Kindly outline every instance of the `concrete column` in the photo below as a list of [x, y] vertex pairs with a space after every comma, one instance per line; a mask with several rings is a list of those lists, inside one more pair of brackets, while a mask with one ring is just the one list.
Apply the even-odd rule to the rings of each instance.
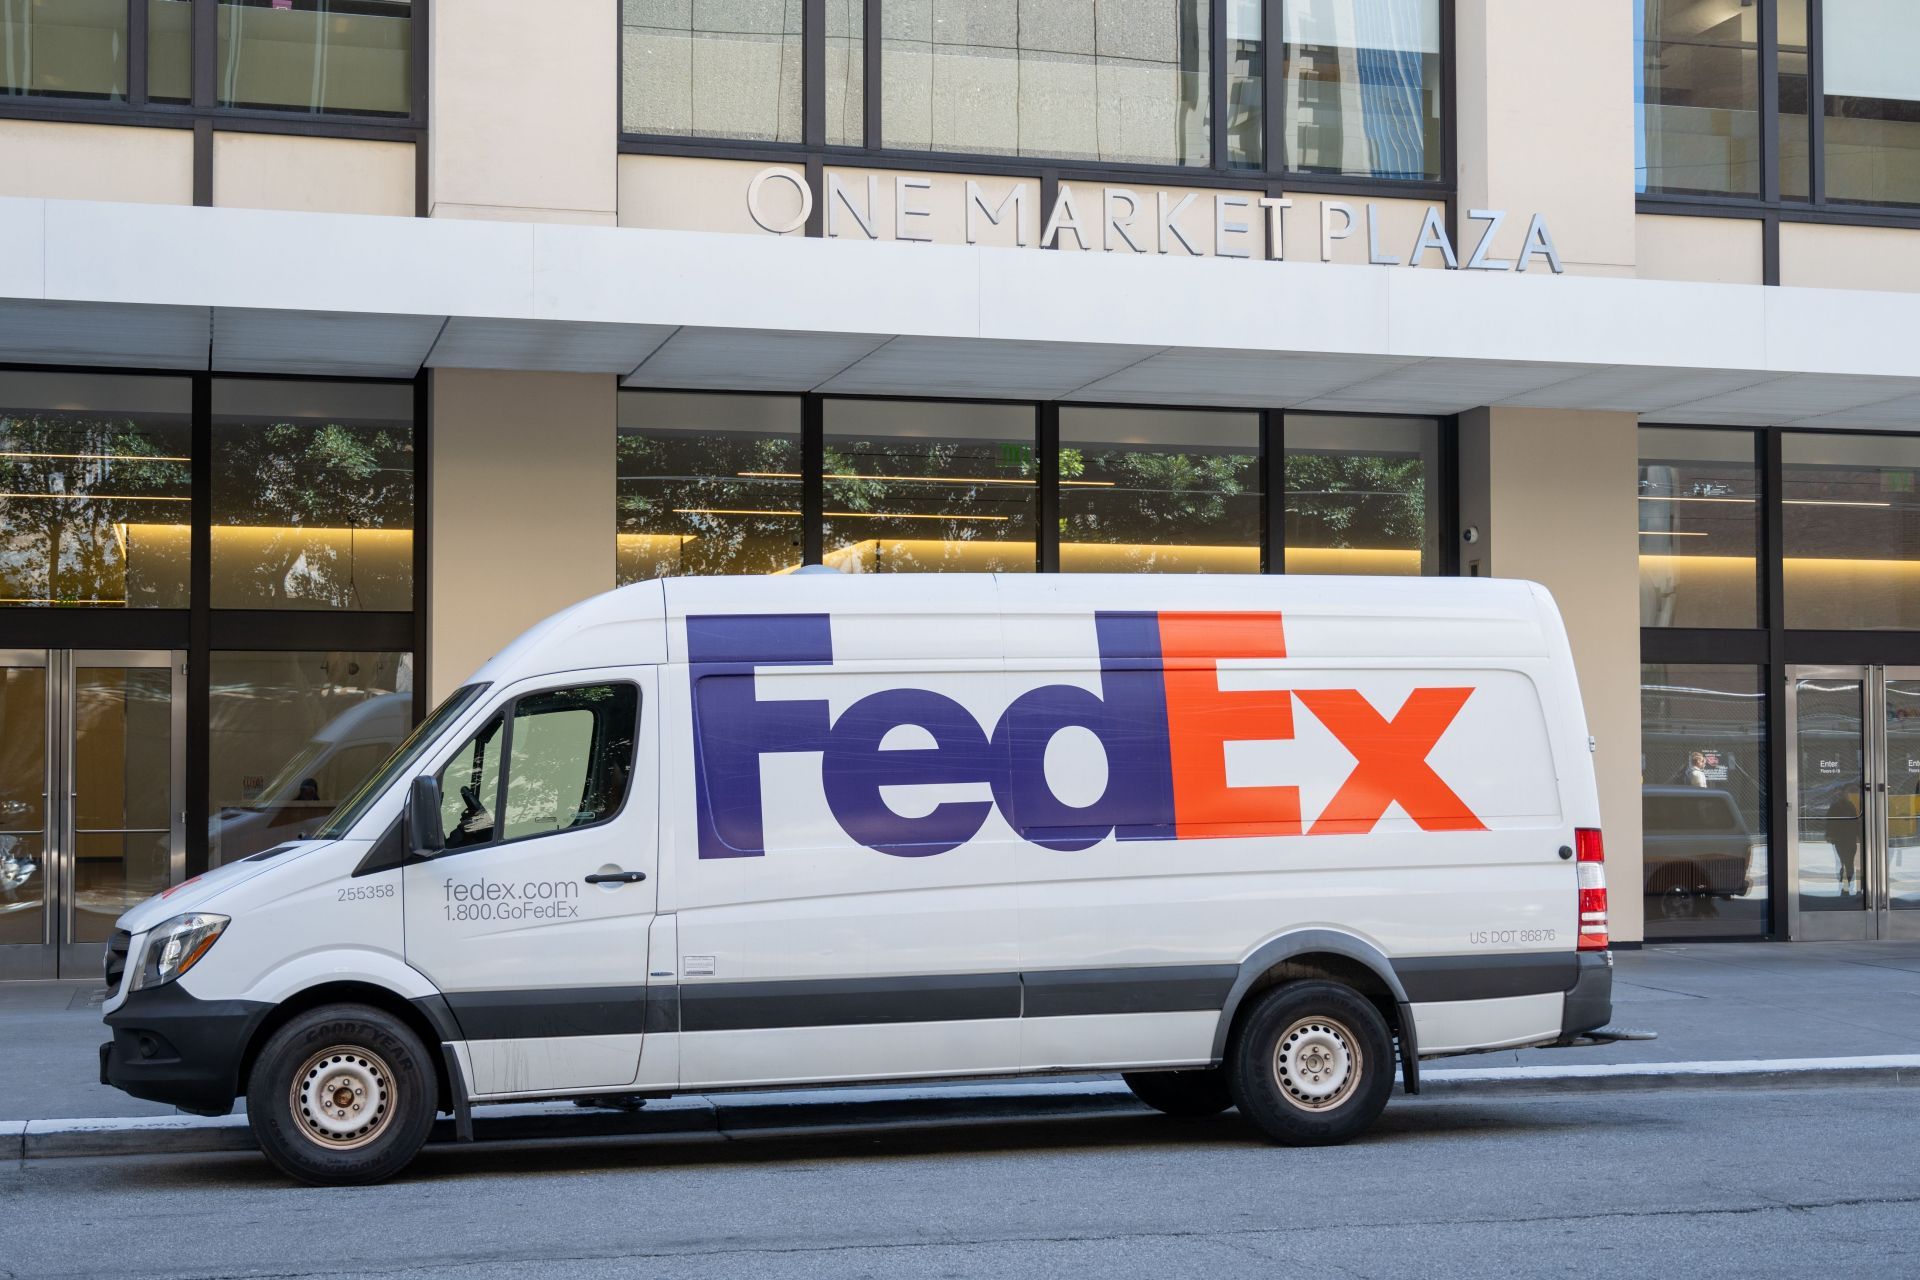
[[522, 0], [460, 0], [435, 6], [430, 27], [430, 211], [435, 216], [615, 225], [617, 180], [619, 0], [543, 0], [531, 7]]
[[[1505, 209], [1510, 217], [1499, 248], [1516, 250], [1532, 213], [1545, 213], [1569, 274], [1633, 275], [1636, 253], [1634, 172], [1635, 126], [1631, 7], [1615, 3], [1543, 3], [1539, 0], [1455, 0], [1457, 175], [1462, 237], [1472, 244], [1483, 224], [1468, 222], [1466, 209]], [[1512, 259], [1516, 252], [1498, 252], [1494, 256]]]
[[1643, 937], [1637, 472], [1637, 418], [1629, 413], [1483, 408], [1461, 417], [1461, 527], [1478, 529], [1479, 541], [1462, 546], [1463, 567], [1480, 575], [1530, 579], [1553, 592], [1569, 634], [1591, 733], [1597, 741], [1595, 759], [1608, 864], [1612, 936], [1634, 941]]
[[615, 450], [617, 379], [608, 375], [480, 371], [435, 369], [432, 375], [427, 643], [430, 696], [436, 702], [523, 630], [557, 610], [615, 586]]

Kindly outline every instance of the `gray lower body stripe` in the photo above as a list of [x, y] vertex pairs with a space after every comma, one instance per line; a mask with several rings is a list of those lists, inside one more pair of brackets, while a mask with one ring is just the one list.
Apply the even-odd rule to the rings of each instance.
[[1574, 985], [1580, 968], [1577, 951], [1547, 953], [1447, 956], [1396, 959], [1391, 963], [1411, 1002], [1418, 1003], [1476, 1000], [1568, 992]]
[[[1215, 964], [833, 979], [804, 979], [446, 993], [446, 1002], [466, 1039], [481, 1040], [743, 1030], [1177, 1012], [1216, 1012], [1224, 1008], [1241, 970], [1236, 964]], [[1566, 992], [1574, 986], [1580, 967], [1576, 952], [1546, 954], [1424, 957], [1394, 961], [1393, 968], [1412, 1003], [1486, 999]]]
[[1162, 966], [1026, 972], [1022, 977], [1025, 993], [1024, 1015], [1028, 1018], [1221, 1010], [1239, 972], [1237, 965]]
[[1020, 976], [1016, 973], [909, 976], [875, 978], [683, 984], [680, 988], [681, 1030], [689, 1032], [1019, 1018], [1021, 1011]]

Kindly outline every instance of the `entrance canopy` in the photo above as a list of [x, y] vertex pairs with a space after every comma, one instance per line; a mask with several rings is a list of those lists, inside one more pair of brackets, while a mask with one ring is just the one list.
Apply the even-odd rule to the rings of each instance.
[[1448, 414], [1484, 405], [1638, 412], [1646, 421], [1843, 428], [1908, 428], [1920, 421], [1920, 295], [1570, 276], [1452, 271], [468, 221], [18, 199], [0, 199], [0, 353], [7, 361], [164, 369], [406, 377], [427, 366], [618, 374], [628, 386], [1294, 408], [1307, 411]]

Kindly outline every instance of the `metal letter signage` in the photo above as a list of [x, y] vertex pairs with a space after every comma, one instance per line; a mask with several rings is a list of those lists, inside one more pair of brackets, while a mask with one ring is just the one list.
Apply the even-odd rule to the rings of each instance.
[[[757, 227], [775, 235], [800, 231], [817, 204], [824, 210], [826, 237], [877, 240], [890, 228], [894, 241], [978, 244], [991, 239], [1025, 249], [1035, 242], [1026, 217], [1032, 208], [1040, 248], [1066, 248], [1068, 236], [1079, 250], [1286, 261], [1285, 215], [1295, 202], [1283, 197], [1114, 186], [1076, 190], [1070, 182], [1059, 182], [1049, 207], [1035, 208], [1031, 183], [936, 174], [897, 174], [892, 185], [892, 218], [882, 213], [880, 178], [864, 173], [864, 194], [852, 174], [824, 168], [817, 192], [800, 170], [776, 165], [756, 172], [747, 186], [748, 213]], [[1484, 223], [1484, 229], [1461, 226], [1457, 252], [1441, 205], [1427, 204], [1410, 241], [1388, 225], [1390, 219], [1410, 218], [1412, 206], [1355, 205], [1334, 199], [1319, 200], [1317, 239], [1306, 249], [1322, 262], [1335, 261], [1335, 243], [1365, 234], [1364, 262], [1377, 266], [1427, 266], [1436, 254], [1445, 270], [1528, 272], [1539, 260], [1556, 276], [1566, 270], [1544, 214], [1531, 214], [1513, 258], [1492, 256], [1509, 216], [1505, 210], [1466, 209], [1466, 223]], [[773, 213], [766, 208], [769, 182], [794, 186], [800, 201], [797, 214]], [[1211, 228], [1203, 212], [1211, 202]]]

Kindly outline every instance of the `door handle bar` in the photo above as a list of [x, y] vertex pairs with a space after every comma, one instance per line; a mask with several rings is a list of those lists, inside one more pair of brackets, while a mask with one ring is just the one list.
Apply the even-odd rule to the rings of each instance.
[[584, 877], [586, 884], [628, 883], [634, 883], [646, 880], [646, 873], [641, 871], [623, 871], [619, 872], [590, 874]]

